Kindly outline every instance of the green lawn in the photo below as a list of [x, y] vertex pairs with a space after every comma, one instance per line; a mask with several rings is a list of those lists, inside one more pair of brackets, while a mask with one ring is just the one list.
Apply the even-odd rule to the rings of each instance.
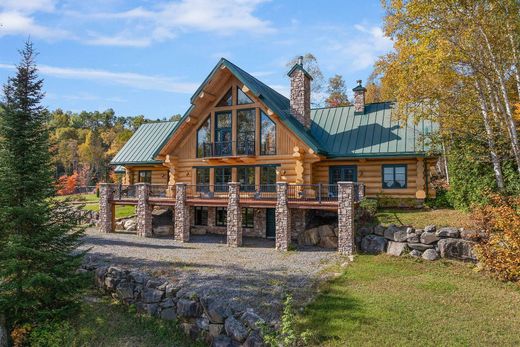
[[325, 286], [317, 298], [300, 316], [300, 329], [311, 329], [315, 334], [315, 345], [326, 346], [503, 346], [520, 346], [520, 290], [517, 285], [502, 283], [475, 272], [468, 264], [447, 261], [427, 262], [406, 258], [396, 258], [384, 255], [376, 256], [357, 256], [355, 262], [349, 265], [341, 276]]
[[439, 226], [450, 226], [471, 228], [472, 225], [469, 213], [457, 210], [449, 209], [428, 210], [402, 209], [382, 209], [377, 212], [376, 217], [376, 223], [386, 225], [390, 224], [403, 225], [412, 225], [418, 228], [422, 228], [432, 224]]
[[70, 201], [89, 202], [99, 202], [99, 197], [95, 194], [74, 194], [76, 195], [57, 196], [56, 199], [58, 200], [62, 200], [69, 199]]
[[[133, 205], [116, 205], [115, 212], [116, 210], [116, 218], [123, 218], [131, 216], [135, 214], [135, 206]], [[99, 204], [86, 204], [84, 207], [85, 210], [99, 211]]]
[[183, 334], [175, 323], [147, 317], [136, 315], [133, 309], [125, 305], [119, 304], [107, 297], [99, 297], [96, 293], [87, 303], [83, 304], [80, 314], [57, 326], [46, 328], [50, 333], [43, 335], [36, 341], [31, 341], [33, 346], [138, 346], [142, 347], [169, 346], [187, 347], [192, 346], [202, 346], [202, 344], [192, 342]]

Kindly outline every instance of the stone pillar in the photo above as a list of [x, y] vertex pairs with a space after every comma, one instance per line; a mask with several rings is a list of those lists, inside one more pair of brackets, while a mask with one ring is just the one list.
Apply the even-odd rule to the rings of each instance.
[[238, 247], [242, 245], [242, 215], [240, 205], [240, 183], [236, 182], [228, 182], [229, 190], [228, 196], [227, 219], [227, 245], [233, 247]]
[[153, 233], [152, 230], [152, 211], [153, 207], [149, 203], [148, 199], [150, 190], [150, 185], [147, 183], [136, 183], [136, 189], [137, 199], [138, 199], [136, 212], [137, 216], [137, 235], [143, 237], [151, 237]]
[[188, 242], [189, 240], [190, 232], [189, 234], [190, 228], [189, 209], [186, 203], [186, 190], [187, 186], [183, 183], [177, 183], [176, 186], [175, 214], [174, 233], [174, 240], [181, 242]]
[[366, 188], [365, 183], [357, 183], [357, 200], [358, 202], [362, 201], [365, 197], [365, 190]]
[[114, 231], [115, 206], [112, 201], [113, 197], [113, 186], [106, 183], [101, 183], [99, 189], [99, 222], [98, 227], [100, 232], [105, 233], [110, 233]]
[[341, 254], [351, 256], [355, 252], [354, 235], [354, 196], [355, 192], [354, 187], [354, 182], [338, 182], [338, 252]]
[[291, 242], [291, 234], [290, 211], [288, 205], [287, 190], [288, 192], [288, 184], [285, 182], [277, 182], [277, 195], [276, 212], [275, 210], [276, 218], [276, 249], [279, 250], [287, 251]]

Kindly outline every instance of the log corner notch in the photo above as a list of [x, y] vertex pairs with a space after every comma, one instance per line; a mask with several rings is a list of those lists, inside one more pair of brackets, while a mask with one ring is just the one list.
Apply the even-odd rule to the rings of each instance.
[[416, 198], [419, 199], [425, 199], [426, 197], [426, 187], [425, 172], [426, 172], [425, 168], [426, 162], [422, 159], [424, 158], [417, 158], [416, 179], [417, 190], [416, 191]]
[[303, 184], [304, 182], [304, 163], [305, 151], [301, 148], [297, 146], [294, 146], [293, 151], [293, 158], [295, 158], [295, 170], [296, 176], [295, 183], [298, 184]]

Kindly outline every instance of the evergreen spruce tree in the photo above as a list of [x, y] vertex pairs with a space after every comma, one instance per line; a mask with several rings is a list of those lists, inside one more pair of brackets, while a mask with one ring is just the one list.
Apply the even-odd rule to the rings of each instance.
[[48, 111], [40, 104], [44, 95], [42, 91], [43, 80], [39, 79], [35, 62], [35, 53], [31, 43], [27, 42], [21, 53], [21, 62], [16, 68], [16, 75], [8, 80], [3, 89], [3, 98], [0, 108], [0, 314], [6, 317], [8, 329], [25, 323], [29, 324], [62, 317], [68, 314], [77, 307], [78, 299], [84, 278], [76, 272], [83, 254], [77, 250], [84, 231], [75, 224], [74, 210], [53, 199], [55, 192], [49, 148]]

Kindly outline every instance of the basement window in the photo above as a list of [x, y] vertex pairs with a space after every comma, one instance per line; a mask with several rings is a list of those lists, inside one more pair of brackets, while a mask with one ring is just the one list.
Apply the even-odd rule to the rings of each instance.
[[195, 212], [195, 225], [200, 226], [207, 226], [208, 224], [208, 207], [196, 206], [195, 208], [194, 206]]
[[223, 207], [216, 207], [216, 226], [227, 226], [227, 208]]
[[253, 228], [254, 226], [254, 215], [253, 208], [242, 208], [242, 227], [247, 228]]
[[382, 177], [383, 175], [382, 184], [382, 189], [403, 189], [407, 187], [407, 164], [387, 164], [382, 166]]

